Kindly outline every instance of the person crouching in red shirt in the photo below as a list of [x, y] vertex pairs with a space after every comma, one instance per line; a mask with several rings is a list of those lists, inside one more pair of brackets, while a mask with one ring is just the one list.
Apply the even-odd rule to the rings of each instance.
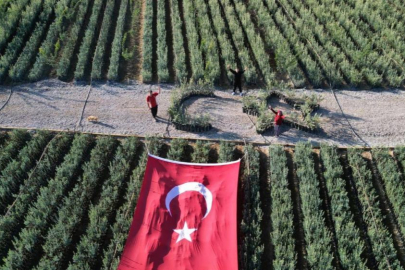
[[281, 110], [277, 111], [276, 111], [270, 106], [269, 105], [269, 109], [276, 115], [274, 121], [274, 128], [276, 137], [279, 137], [280, 131], [280, 126], [282, 125], [283, 121], [285, 118], [282, 111]]
[[153, 117], [155, 121], [156, 122], [157, 122], [156, 115], [157, 117], [158, 107], [156, 100], [156, 96], [157, 96], [161, 93], [161, 89], [159, 85], [158, 90], [158, 92], [153, 92], [151, 89], [150, 92], [146, 99], [148, 106], [151, 111]]

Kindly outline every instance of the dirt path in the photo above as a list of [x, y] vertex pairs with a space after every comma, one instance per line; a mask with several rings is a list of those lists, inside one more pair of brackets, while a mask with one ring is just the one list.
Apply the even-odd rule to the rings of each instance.
[[[167, 137], [177, 137], [240, 140], [268, 143], [292, 144], [304, 140], [311, 140], [315, 144], [326, 142], [343, 146], [364, 145], [361, 141], [354, 135], [341, 113], [330, 91], [313, 91], [324, 96], [319, 112], [322, 116], [321, 131], [314, 134], [304, 132], [285, 126], [279, 139], [274, 138], [271, 132], [259, 136], [255, 131], [256, 118], [242, 113], [241, 96], [231, 96], [231, 92], [218, 90], [215, 98], [193, 98], [185, 102], [189, 113], [209, 113], [212, 119], [213, 130], [203, 133], [192, 133], [175, 130], [168, 122], [167, 110], [170, 104], [170, 93], [175, 86], [162, 84], [162, 94], [158, 97], [160, 122], [152, 122], [150, 113], [146, 105], [145, 98], [151, 86], [134, 82], [130, 84], [104, 84], [94, 85], [85, 110], [82, 125], [76, 130], [81, 131], [111, 134], [155, 135]], [[82, 110], [89, 86], [64, 83], [57, 80], [47, 80], [36, 83], [28, 84], [13, 87], [14, 94], [7, 105], [0, 113], [0, 127], [35, 128], [66, 130], [74, 130]], [[337, 91], [337, 97], [356, 132], [371, 146], [394, 146], [405, 143], [405, 91], [396, 90], [388, 91], [345, 91]], [[10, 87], [0, 86], [0, 108], [8, 97]], [[288, 114], [289, 106], [277, 100], [270, 100], [272, 105], [283, 110]], [[86, 119], [91, 115], [98, 116], [100, 123], [89, 123]], [[249, 91], [249, 95], [257, 94], [257, 91]]]

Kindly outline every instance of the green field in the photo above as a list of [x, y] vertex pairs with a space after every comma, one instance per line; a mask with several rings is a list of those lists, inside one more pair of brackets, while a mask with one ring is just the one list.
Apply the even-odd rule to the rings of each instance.
[[405, 261], [403, 244], [405, 232], [405, 180], [403, 176], [405, 164], [405, 148], [385, 149], [341, 149], [324, 145], [314, 150], [310, 144], [299, 143], [294, 147], [276, 145], [264, 148], [250, 145], [237, 145], [227, 142], [193, 142], [175, 138], [168, 143], [154, 137], [142, 141], [134, 137], [120, 138], [67, 133], [30, 132], [16, 130], [8, 133], [1, 133], [0, 164], [0, 245], [1, 269], [116, 269], [126, 238], [142, 181], [147, 156], [146, 145], [151, 153], [174, 160], [208, 163], [225, 162], [242, 158], [242, 164], [239, 181], [238, 217], [239, 231], [239, 257], [240, 269], [403, 269]]
[[354, 87], [358, 88], [381, 87], [403, 87], [405, 75], [405, 29], [405, 2], [401, 0], [346, 0], [342, 1], [320, 0], [161, 0], [154, 1], [124, 0], [0, 0], [0, 83], [35, 81], [50, 77], [56, 77], [68, 81], [115, 80], [138, 79], [147, 82], [180, 82], [202, 80], [221, 85], [228, 85], [231, 78], [226, 66], [249, 68], [246, 74], [246, 82], [251, 85], [279, 86], [281, 82], [290, 87]]

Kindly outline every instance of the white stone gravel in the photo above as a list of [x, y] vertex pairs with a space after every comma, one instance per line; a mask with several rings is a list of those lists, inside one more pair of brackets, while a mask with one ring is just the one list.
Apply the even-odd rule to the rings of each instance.
[[[104, 83], [94, 84], [86, 107], [81, 125], [76, 130], [80, 131], [109, 134], [140, 135], [138, 136], [155, 135], [166, 137], [203, 138], [213, 139], [244, 140], [253, 142], [290, 144], [309, 139], [315, 144], [323, 142], [333, 143], [342, 146], [365, 145], [354, 134], [346, 121], [342, 116], [338, 106], [330, 91], [324, 90], [310, 90], [324, 97], [319, 111], [322, 115], [321, 131], [313, 134], [284, 126], [282, 135], [277, 139], [269, 132], [259, 136], [255, 131], [256, 118], [242, 113], [241, 97], [231, 95], [231, 91], [217, 90], [214, 98], [192, 98], [185, 102], [189, 113], [209, 113], [212, 119], [213, 130], [203, 133], [192, 133], [175, 130], [168, 122], [167, 110], [170, 104], [170, 93], [175, 87], [171, 85], [162, 85], [162, 93], [158, 98], [159, 110], [158, 115], [163, 118], [157, 123], [153, 122], [145, 100], [149, 90], [153, 86], [132, 82], [128, 84], [112, 84]], [[62, 82], [54, 79], [12, 87], [14, 93], [9, 103], [0, 113], [0, 128], [26, 128], [64, 130], [74, 130], [80, 117], [89, 86]], [[360, 91], [338, 90], [337, 96], [351, 124], [360, 137], [371, 146], [394, 146], [405, 143], [405, 91], [401, 90]], [[10, 86], [0, 86], [0, 108], [8, 97]], [[269, 102], [277, 108], [283, 109], [288, 114], [289, 107], [276, 99]], [[91, 123], [86, 120], [91, 114], [99, 118], [99, 123]], [[258, 91], [250, 90], [248, 95], [256, 95]], [[302, 89], [297, 92], [308, 92]]]

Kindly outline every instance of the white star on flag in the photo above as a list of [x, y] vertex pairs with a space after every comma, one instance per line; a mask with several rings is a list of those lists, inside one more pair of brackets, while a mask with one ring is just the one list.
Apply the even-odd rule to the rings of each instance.
[[174, 229], [174, 233], [175, 232], [179, 234], [178, 238], [176, 242], [177, 243], [182, 240], [185, 239], [191, 242], [192, 242], [190, 235], [196, 231], [198, 229], [192, 228], [188, 228], [188, 226], [186, 222], [185, 223], [183, 229]]

